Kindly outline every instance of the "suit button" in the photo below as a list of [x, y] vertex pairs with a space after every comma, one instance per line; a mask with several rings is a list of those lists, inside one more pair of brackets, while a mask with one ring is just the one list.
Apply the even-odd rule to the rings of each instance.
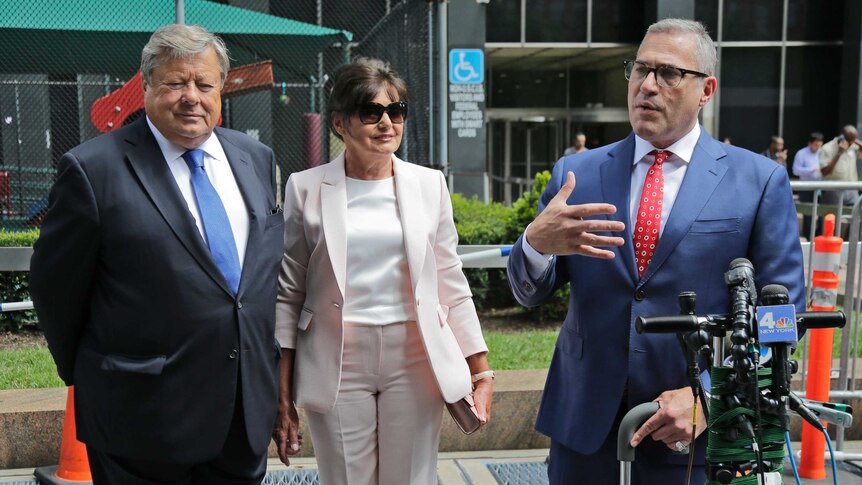
[[243, 307], [243, 303], [241, 301], [237, 301], [237, 305], [236, 303], [237, 309], [242, 309]]
[[533, 292], [533, 287], [529, 282], [525, 282], [522, 286], [522, 288], [525, 292], [529, 293]]
[[239, 352], [235, 349], [232, 349], [229, 353], [228, 355], [229, 359], [234, 359], [237, 357], [238, 353]]
[[645, 299], [646, 295], [644, 291], [642, 290], [637, 290], [634, 296], [635, 300], [637, 301], [641, 301]]

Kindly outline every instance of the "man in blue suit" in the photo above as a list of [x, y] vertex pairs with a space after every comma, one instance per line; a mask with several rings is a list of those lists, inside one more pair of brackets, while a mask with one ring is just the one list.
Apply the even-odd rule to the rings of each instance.
[[[804, 281], [796, 215], [786, 170], [764, 157], [714, 140], [698, 123], [698, 114], [717, 91], [715, 46], [700, 22], [667, 18], [649, 27], [634, 61], [625, 61], [629, 116], [634, 132], [622, 141], [559, 160], [539, 204], [539, 214], [514, 246], [508, 265], [509, 282], [517, 299], [526, 306], [539, 305], [567, 282], [571, 288], [569, 310], [556, 345], [536, 426], [538, 430], [552, 438], [549, 469], [551, 484], [615, 484], [618, 471], [614, 446], [619, 420], [629, 408], [644, 402], [657, 401], [661, 410], [640, 428], [631, 443], [641, 444], [633, 472], [635, 484], [682, 484], [687, 457], [671, 453], [689, 445], [694, 402], [680, 346], [674, 335], [637, 335], [632, 324], [637, 317], [677, 314], [677, 295], [683, 291], [695, 291], [698, 313], [728, 313], [731, 300], [722, 276], [734, 258], [747, 257], [755, 266], [757, 287], [778, 282], [789, 289], [791, 302], [802, 310]], [[704, 483], [705, 436], [695, 442], [696, 462], [692, 483]], [[700, 404], [697, 436], [706, 428]]]

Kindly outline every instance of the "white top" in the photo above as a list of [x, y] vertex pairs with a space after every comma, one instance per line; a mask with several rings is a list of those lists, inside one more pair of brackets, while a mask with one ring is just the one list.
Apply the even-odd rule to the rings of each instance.
[[[240, 192], [229, 163], [217, 136], [213, 133], [199, 148], [204, 151], [204, 170], [219, 196], [226, 210], [235, 241], [241, 269], [243, 265], [249, 231], [249, 215], [243, 198]], [[205, 242], [206, 238], [202, 221], [191, 184], [191, 172], [182, 155], [188, 150], [175, 144], [165, 138], [147, 117], [147, 122], [156, 140], [195, 221], [198, 229]]]
[[822, 179], [819, 153], [820, 149], [816, 151], [812, 152], [810, 147], [806, 146], [799, 150], [795, 155], [792, 166], [793, 174], [797, 176], [804, 181], [817, 181]]
[[347, 260], [345, 294], [343, 317], [345, 322], [369, 325], [382, 325], [417, 320], [413, 303], [411, 282], [406, 254], [403, 231], [395, 195], [395, 177], [379, 180], [360, 180], [347, 177], [346, 181], [347, 201]]
[[[660, 235], [662, 234], [685, 175], [701, 132], [700, 125], [695, 123], [694, 128], [681, 138], [664, 150], [672, 153], [662, 165], [664, 181]], [[651, 143], [635, 135], [635, 148], [632, 162], [634, 166], [631, 177], [629, 206], [630, 225], [627, 229], [630, 233], [636, 224], [638, 207], [647, 173], [655, 158], [648, 153], [656, 149]], [[533, 279], [539, 279], [553, 260], [553, 256], [543, 255], [530, 246], [525, 237], [522, 244], [526, 260], [527, 271]]]

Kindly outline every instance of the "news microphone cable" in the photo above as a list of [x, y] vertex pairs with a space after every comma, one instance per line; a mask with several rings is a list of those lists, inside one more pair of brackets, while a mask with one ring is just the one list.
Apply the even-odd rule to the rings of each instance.
[[830, 453], [832, 472], [833, 484], [838, 485], [838, 478], [837, 467], [832, 442], [830, 437], [828, 433], [824, 427], [820, 429], [823, 433]]
[[698, 394], [694, 391], [693, 394], [692, 430], [689, 445], [689, 453], [685, 484], [690, 485], [691, 477], [692, 476], [695, 448], [696, 430], [698, 421], [697, 417], [698, 411]]
[[[718, 485], [722, 483], [753, 485], [759, 482], [759, 477], [752, 474], [741, 477], [735, 477], [740, 464], [749, 464], [758, 462], [758, 458], [771, 464], [769, 471], [758, 464], [757, 476], [768, 472], [782, 473], [783, 469], [784, 449], [784, 433], [779, 419], [766, 415], [762, 416], [758, 424], [762, 429], [757, 433], [751, 423], [757, 419], [755, 411], [750, 407], [730, 403], [737, 392], [736, 386], [731, 382], [736, 372], [732, 367], [714, 367], [712, 371], [712, 398], [710, 402], [711, 413], [708, 429], [708, 459], [711, 466], [721, 471], [725, 477], [733, 479], [726, 483], [710, 477], [707, 483], [711, 485]], [[763, 368], [757, 370], [757, 389], [767, 389], [771, 384], [771, 369]], [[758, 444], [757, 434], [763, 437]]]
[[789, 431], [785, 431], [785, 440], [789, 458], [791, 465], [794, 477], [796, 481], [797, 485], [802, 485], [801, 478], [798, 473], [798, 471], [794, 455], [792, 449], [791, 440], [790, 436]]

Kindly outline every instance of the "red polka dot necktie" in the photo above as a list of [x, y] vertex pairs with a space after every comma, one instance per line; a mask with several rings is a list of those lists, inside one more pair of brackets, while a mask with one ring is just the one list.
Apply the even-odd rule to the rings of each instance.
[[638, 273], [639, 277], [642, 277], [651, 260], [658, 242], [661, 222], [663, 191], [664, 182], [662, 164], [672, 154], [667, 151], [654, 151], [650, 152], [655, 155], [655, 161], [649, 169], [645, 180], [639, 205], [633, 238]]

